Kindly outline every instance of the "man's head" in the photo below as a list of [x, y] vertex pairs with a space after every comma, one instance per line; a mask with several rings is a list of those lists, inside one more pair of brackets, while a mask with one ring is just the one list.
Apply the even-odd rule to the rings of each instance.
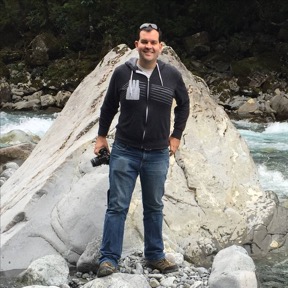
[[156, 24], [150, 23], [145, 23], [140, 26], [138, 30], [138, 34], [139, 40], [135, 41], [135, 46], [137, 49], [139, 53], [139, 63], [142, 67], [147, 68], [153, 68], [156, 64], [157, 59], [162, 49], [162, 44], [161, 42], [162, 34], [159, 28]]
[[163, 41], [162, 40], [162, 32], [158, 26], [156, 24], [152, 23], [144, 23], [139, 27], [137, 35], [138, 39], [140, 39], [140, 32], [143, 30], [148, 32], [154, 29], [154, 30], [158, 31], [159, 35], [159, 42]]

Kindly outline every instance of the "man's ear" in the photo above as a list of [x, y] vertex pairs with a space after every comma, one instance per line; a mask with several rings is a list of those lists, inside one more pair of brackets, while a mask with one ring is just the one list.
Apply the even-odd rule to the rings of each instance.
[[160, 42], [160, 54], [162, 52], [163, 48], [163, 42]]
[[136, 41], [134, 42], [135, 48], [139, 49], [138, 48], [138, 41]]

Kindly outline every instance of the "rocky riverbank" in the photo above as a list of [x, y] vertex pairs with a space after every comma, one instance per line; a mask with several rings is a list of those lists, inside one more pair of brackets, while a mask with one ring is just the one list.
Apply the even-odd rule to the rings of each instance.
[[96, 265], [90, 270], [83, 266], [78, 268], [80, 272], [71, 267], [69, 268], [65, 261], [62, 257], [55, 255], [49, 255], [36, 260], [31, 263], [28, 268], [12, 279], [6, 279], [6, 284], [2, 280], [1, 288], [37, 287], [30, 285], [41, 285], [41, 287], [78, 288], [108, 287], [119, 288], [148, 288], [153, 287], [166, 288], [215, 288], [219, 287], [224, 288], [238, 287], [243, 288], [258, 288], [257, 279], [254, 262], [247, 254], [244, 248], [237, 246], [233, 246], [223, 249], [215, 258], [212, 268], [196, 267], [190, 263], [184, 260], [183, 254], [177, 253], [167, 253], [166, 257], [178, 265], [179, 270], [175, 272], [166, 274], [162, 274], [157, 270], [152, 270], [146, 266], [142, 251], [137, 251], [121, 259], [116, 273], [104, 278], [97, 278], [95, 274], [96, 272]]

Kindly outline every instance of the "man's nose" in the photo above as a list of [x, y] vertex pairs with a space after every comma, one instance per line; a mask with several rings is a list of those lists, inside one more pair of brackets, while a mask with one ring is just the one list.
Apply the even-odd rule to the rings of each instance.
[[151, 48], [152, 47], [151, 42], [148, 41], [146, 44], [147, 49], [148, 48]]

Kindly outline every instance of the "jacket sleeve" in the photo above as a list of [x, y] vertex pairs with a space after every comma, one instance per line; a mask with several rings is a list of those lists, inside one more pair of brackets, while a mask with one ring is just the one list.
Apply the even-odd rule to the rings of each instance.
[[180, 76], [177, 85], [175, 93], [176, 106], [174, 110], [174, 116], [175, 114], [174, 123], [174, 128], [172, 133], [171, 136], [177, 138], [177, 139], [181, 139], [183, 131], [184, 131], [189, 114], [190, 110], [190, 102], [188, 93], [184, 82], [182, 77], [180, 73], [179, 72]]
[[99, 123], [98, 135], [101, 136], [107, 136], [110, 126], [115, 115], [118, 111], [119, 105], [119, 92], [117, 86], [117, 70], [115, 70], [112, 75], [107, 91], [104, 101], [101, 108]]

